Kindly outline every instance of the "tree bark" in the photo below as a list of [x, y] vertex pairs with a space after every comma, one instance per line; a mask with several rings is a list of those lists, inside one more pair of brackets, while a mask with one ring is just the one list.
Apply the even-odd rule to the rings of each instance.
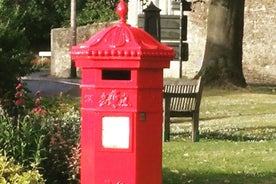
[[[71, 31], [71, 38], [70, 45], [71, 47], [75, 45], [76, 45], [76, 0], [71, 0], [71, 13], [70, 17]], [[71, 68], [70, 77], [72, 78], [76, 78], [77, 76], [76, 69], [74, 61], [71, 61]]]
[[243, 36], [244, 14], [244, 8], [245, 0], [211, 0], [209, 8], [207, 27], [207, 36], [204, 59], [203, 62], [202, 67], [198, 74], [199, 75], [203, 76], [203, 80], [206, 85], [220, 85], [232, 84], [236, 86], [245, 87], [246, 83], [243, 73], [242, 64], [242, 46]]

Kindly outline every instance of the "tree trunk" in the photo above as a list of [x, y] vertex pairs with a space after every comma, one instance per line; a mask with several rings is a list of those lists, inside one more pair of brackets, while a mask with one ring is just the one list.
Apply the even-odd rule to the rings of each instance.
[[243, 36], [244, 14], [244, 8], [245, 0], [211, 0], [209, 8], [207, 28], [207, 36], [205, 52], [203, 63], [202, 67], [198, 75], [202, 75], [205, 85], [221, 85], [232, 84], [236, 86], [245, 87], [246, 85], [245, 79], [243, 74], [242, 65], [242, 44]]
[[[70, 45], [71, 47], [75, 45], [76, 45], [76, 0], [71, 0], [71, 13], [70, 17], [71, 31], [71, 38]], [[71, 68], [70, 77], [72, 78], [76, 78], [77, 76], [76, 69], [74, 61], [71, 61]]]

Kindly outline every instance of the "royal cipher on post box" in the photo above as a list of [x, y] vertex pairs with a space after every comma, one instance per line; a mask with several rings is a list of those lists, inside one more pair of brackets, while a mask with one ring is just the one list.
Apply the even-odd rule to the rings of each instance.
[[96, 34], [87, 41], [71, 48], [71, 56], [75, 63], [81, 70], [81, 146], [81, 184], [162, 184], [162, 99], [163, 77], [163, 68], [169, 67], [169, 62], [174, 56], [174, 52], [172, 48], [162, 44], [141, 29], [132, 27], [126, 23], [125, 17], [127, 13], [127, 6], [123, 0], [121, 0], [117, 8], [117, 13], [120, 17], [120, 21], [116, 24], [103, 30]]

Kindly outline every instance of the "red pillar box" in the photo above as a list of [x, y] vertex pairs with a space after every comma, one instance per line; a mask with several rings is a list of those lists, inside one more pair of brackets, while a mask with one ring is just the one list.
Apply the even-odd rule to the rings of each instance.
[[174, 57], [174, 53], [173, 49], [160, 43], [147, 33], [140, 29], [132, 27], [126, 23], [125, 16], [127, 13], [127, 6], [123, 0], [121, 1], [117, 8], [117, 12], [121, 18], [119, 23], [113, 26], [107, 28], [95, 35], [87, 41], [71, 48], [71, 56], [77, 67], [82, 68], [81, 101], [81, 112], [82, 116], [81, 129], [81, 184], [162, 184], [162, 99], [163, 77], [163, 68], [168, 67], [170, 60]]

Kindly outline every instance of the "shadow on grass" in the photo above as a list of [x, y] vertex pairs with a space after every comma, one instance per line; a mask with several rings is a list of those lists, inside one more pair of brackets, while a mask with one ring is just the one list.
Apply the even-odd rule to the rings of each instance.
[[172, 171], [168, 168], [163, 168], [163, 184], [186, 184], [190, 183], [197, 184], [221, 184], [225, 183], [242, 184], [272, 184], [276, 183], [276, 173], [263, 173], [251, 175], [242, 173], [240, 174], [215, 173], [200, 173], [192, 172], [178, 171], [174, 170]]
[[[200, 132], [200, 139], [220, 140], [239, 141], [265, 141], [276, 140], [276, 127], [272, 126], [269, 126], [265, 127], [255, 127], [235, 128], [230, 128], [215, 130], [205, 130]], [[188, 131], [184, 131], [186, 132], [171, 133], [172, 139], [176, 139], [174, 140], [185, 138], [190, 138], [192, 132]]]
[[202, 132], [200, 135], [201, 138], [210, 139], [222, 140], [239, 141], [260, 141], [265, 140], [267, 141], [276, 139], [275, 134], [276, 136], [276, 127], [270, 126], [266, 126], [268, 127], [256, 127], [236, 128], [224, 129], [220, 130], [207, 132]]

